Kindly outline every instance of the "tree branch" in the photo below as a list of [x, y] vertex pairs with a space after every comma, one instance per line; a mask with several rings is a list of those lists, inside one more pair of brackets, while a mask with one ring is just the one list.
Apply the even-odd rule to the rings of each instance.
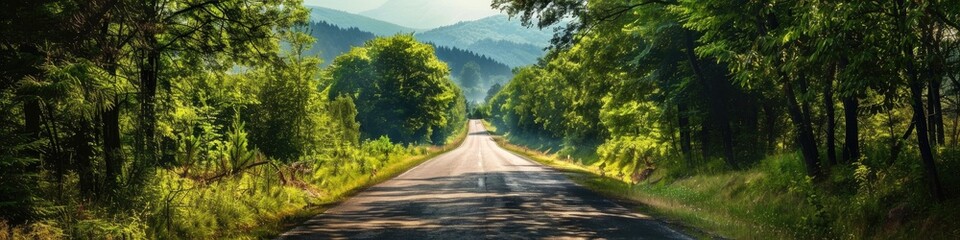
[[207, 1], [194, 5], [190, 6], [186, 8], [179, 10], [164, 18], [163, 22], [166, 22], [175, 17], [181, 14], [187, 13], [199, 9], [206, 7], [207, 5], [218, 4], [222, 2], [219, 0], [209, 0], [211, 1]]

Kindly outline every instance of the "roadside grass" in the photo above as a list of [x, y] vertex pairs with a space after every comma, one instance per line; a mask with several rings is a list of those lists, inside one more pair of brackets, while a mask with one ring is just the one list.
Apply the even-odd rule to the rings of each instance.
[[337, 188], [329, 190], [326, 195], [315, 200], [303, 208], [285, 215], [272, 221], [268, 221], [264, 224], [252, 231], [254, 237], [261, 239], [268, 238], [274, 238], [308, 220], [360, 192], [370, 187], [391, 179], [416, 166], [428, 160], [457, 148], [467, 138], [469, 131], [467, 127], [456, 135], [448, 140], [446, 144], [442, 146], [421, 146], [422, 150], [422, 154], [407, 157], [403, 160], [397, 161], [380, 169], [377, 174], [366, 177], [357, 178]]
[[[601, 173], [597, 161], [588, 164], [553, 153], [547, 153], [516, 144], [502, 136], [494, 136], [494, 140], [502, 147], [521, 156], [567, 173], [570, 179], [578, 184], [619, 202], [624, 206], [655, 217], [697, 238], [770, 239], [960, 239], [960, 204], [955, 200], [933, 205], [922, 196], [903, 196], [907, 193], [915, 193], [923, 187], [914, 182], [905, 182], [891, 170], [873, 170], [871, 177], [857, 183], [848, 183], [849, 179], [834, 177], [823, 183], [814, 183], [807, 179], [797, 154], [784, 154], [767, 157], [752, 167], [737, 171], [722, 171], [704, 170], [695, 174], [679, 174], [668, 169], [657, 170], [648, 180], [635, 184], [627, 177]], [[833, 176], [850, 176], [848, 172], [857, 170], [840, 168]], [[858, 185], [871, 191], [857, 190]], [[902, 217], [894, 215], [905, 210]], [[945, 171], [956, 166], [944, 166]], [[891, 174], [889, 181], [882, 177]], [[483, 122], [490, 130], [491, 124]]]
[[[186, 168], [158, 169], [142, 196], [144, 205], [127, 207], [140, 210], [119, 212], [78, 201], [55, 207], [50, 213], [51, 220], [15, 225], [0, 219], [0, 239], [64, 239], [68, 238], [91, 239], [269, 239], [275, 237], [365, 189], [392, 178], [417, 165], [455, 148], [462, 143], [469, 134], [465, 127], [442, 146], [413, 145], [403, 146], [389, 144], [389, 155], [376, 151], [361, 154], [359, 149], [352, 153], [359, 158], [334, 162], [328, 159], [304, 159], [291, 163], [270, 163], [213, 181], [183, 177]], [[78, 194], [76, 188], [65, 188], [63, 195], [71, 199]], [[78, 180], [76, 176], [68, 176], [64, 184], [75, 185]], [[43, 189], [56, 189], [45, 185]]]

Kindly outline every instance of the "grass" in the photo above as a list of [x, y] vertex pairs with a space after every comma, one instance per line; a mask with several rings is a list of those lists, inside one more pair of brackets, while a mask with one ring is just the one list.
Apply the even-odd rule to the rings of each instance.
[[315, 203], [308, 205], [304, 208], [257, 228], [253, 231], [258, 238], [270, 238], [275, 237], [293, 228], [315, 216], [322, 213], [328, 209], [339, 204], [343, 201], [368, 188], [393, 178], [401, 174], [407, 170], [435, 157], [457, 148], [465, 139], [468, 135], [469, 131], [465, 129], [457, 135], [449, 140], [447, 144], [443, 146], [429, 146], [425, 154], [407, 157], [407, 158], [384, 167], [375, 176], [368, 178], [360, 178], [340, 188], [340, 191], [325, 196], [319, 199]]
[[[15, 225], [0, 219], [0, 240], [13, 239], [62, 239], [66, 238], [95, 239], [256, 239], [273, 238], [367, 188], [390, 179], [415, 166], [457, 147], [468, 135], [468, 131], [464, 130], [448, 139], [447, 144], [440, 146], [394, 146], [386, 160], [379, 159], [381, 153], [371, 153], [333, 163], [330, 159], [305, 159], [295, 163], [274, 165], [268, 164], [210, 182], [200, 181], [180, 176], [182, 169], [159, 169], [142, 195], [145, 206], [135, 207], [133, 211], [112, 211], [108, 208], [80, 201], [71, 201], [62, 206], [56, 206], [47, 219]], [[75, 185], [78, 179], [74, 176], [66, 178], [67, 185]], [[66, 188], [65, 196], [77, 195], [75, 188]], [[383, 165], [371, 165], [381, 160]], [[43, 189], [56, 189], [46, 185]], [[309, 167], [301, 164], [316, 164]], [[364, 153], [359, 149], [354, 153]], [[375, 175], [370, 169], [376, 169]]]
[[[613, 199], [618, 200], [622, 205], [664, 221], [697, 238], [770, 239], [960, 239], [960, 227], [956, 223], [960, 214], [960, 203], [954, 200], [938, 204], [914, 195], [923, 187], [905, 180], [894, 170], [872, 169], [872, 177], [860, 184], [870, 186], [871, 191], [843, 189], [837, 186], [857, 185], [843, 182], [849, 180], [842, 177], [816, 184], [806, 179], [798, 154], [786, 154], [767, 157], [754, 166], [740, 171], [711, 171], [680, 177], [671, 176], [669, 169], [658, 170], [646, 181], [636, 184], [631, 183], [627, 178], [602, 174], [596, 161], [589, 164], [552, 153], [547, 153], [512, 143], [502, 136], [495, 136], [495, 141], [502, 147], [519, 155], [566, 173], [573, 182]], [[909, 212], [903, 217], [889, 217], [897, 208], [905, 208]], [[849, 176], [854, 175], [841, 168], [834, 176]], [[916, 173], [901, 173], [904, 177]], [[876, 176], [890, 176], [888, 180]]]

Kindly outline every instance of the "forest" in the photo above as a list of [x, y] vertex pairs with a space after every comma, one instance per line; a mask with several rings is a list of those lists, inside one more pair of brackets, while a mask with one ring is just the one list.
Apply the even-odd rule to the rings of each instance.
[[573, 18], [554, 38], [550, 52], [537, 65], [515, 69], [515, 77], [500, 90], [492, 89], [482, 113], [511, 142], [575, 162], [619, 181], [602, 185], [619, 197], [625, 192], [658, 211], [726, 237], [741, 238], [857, 239], [916, 238], [951, 239], [958, 236], [960, 151], [960, 38], [960, 1], [789, 1], [649, 0], [612, 1], [494, 0], [493, 5], [532, 27], [546, 27]]
[[[315, 44], [300, 0], [234, 1], [170, 0], [45, 0], [7, 2], [0, 12], [0, 174], [0, 239], [181, 239], [270, 238], [317, 212], [324, 206], [430, 158], [465, 135], [466, 101], [460, 88], [451, 81], [450, 67], [438, 60], [433, 47], [405, 35], [373, 39], [339, 57], [328, 68], [322, 68], [322, 61], [310, 48]], [[383, 123], [392, 124], [389, 128], [371, 128]]]

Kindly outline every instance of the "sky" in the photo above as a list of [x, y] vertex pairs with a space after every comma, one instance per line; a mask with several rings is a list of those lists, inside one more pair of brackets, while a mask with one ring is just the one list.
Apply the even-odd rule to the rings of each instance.
[[491, 0], [304, 0], [305, 5], [318, 6], [335, 9], [347, 12], [360, 14], [377, 19], [390, 22], [404, 26], [421, 29], [430, 29], [453, 24], [458, 22], [475, 20], [499, 14], [498, 10], [491, 9], [490, 4]]

